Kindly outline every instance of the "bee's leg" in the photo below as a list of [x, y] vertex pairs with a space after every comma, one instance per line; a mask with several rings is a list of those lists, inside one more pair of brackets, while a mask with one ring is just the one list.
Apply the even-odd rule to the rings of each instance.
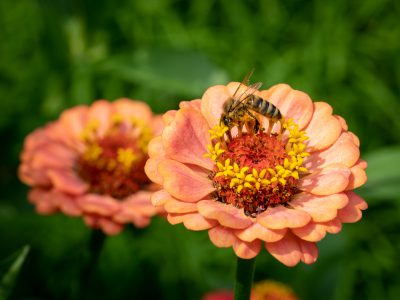
[[243, 122], [239, 121], [238, 124], [237, 129], [238, 127], [238, 137], [241, 137], [242, 135], [243, 126]]
[[[258, 133], [260, 129], [260, 123], [257, 117], [252, 114], [249, 110], [246, 110], [249, 116], [254, 120], [254, 124], [252, 129], [254, 133]], [[248, 132], [252, 131], [251, 130], [250, 131], [248, 127]]]
[[229, 131], [225, 131], [227, 132], [225, 133], [230, 143], [231, 140], [232, 142], [232, 136], [230, 130], [227, 130]]
[[267, 132], [268, 135], [270, 135], [273, 127], [275, 123], [276, 122], [272, 119], [269, 119], [269, 124]]

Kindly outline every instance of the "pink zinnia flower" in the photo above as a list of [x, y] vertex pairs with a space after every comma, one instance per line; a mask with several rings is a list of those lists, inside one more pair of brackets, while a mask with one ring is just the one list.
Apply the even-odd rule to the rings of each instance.
[[366, 161], [360, 160], [359, 139], [348, 129], [343, 117], [332, 115], [332, 107], [323, 102], [312, 102], [308, 95], [285, 84], [276, 85], [268, 90], [256, 91], [255, 94], [273, 103], [280, 111], [284, 119], [275, 123], [273, 129], [269, 127], [269, 119], [260, 115], [261, 130], [226, 128], [220, 120], [224, 104], [234, 95], [239, 83], [234, 82], [224, 86], [220, 85], [209, 88], [201, 99], [181, 103], [179, 110], [167, 112], [163, 118], [166, 126], [161, 136], [154, 138], [149, 145], [149, 159], [145, 167], [146, 173], [151, 180], [164, 187], [152, 196], [153, 205], [165, 207], [170, 224], [183, 223], [186, 228], [192, 230], [208, 230], [210, 240], [218, 247], [232, 247], [238, 257], [248, 259], [255, 257], [263, 246], [277, 259], [288, 266], [293, 266], [302, 261], [307, 264], [315, 262], [318, 254], [317, 244], [327, 233], [339, 233], [343, 223], [357, 222], [361, 217], [361, 210], [367, 209], [367, 204], [352, 191], [366, 182]]
[[90, 106], [78, 106], [64, 111], [58, 120], [36, 130], [26, 138], [21, 156], [21, 164], [19, 168], [19, 178], [32, 188], [28, 196], [29, 200], [36, 205], [37, 211], [42, 214], [50, 214], [60, 211], [70, 216], [82, 216], [89, 227], [102, 229], [106, 234], [115, 234], [121, 231], [125, 223], [132, 223], [137, 227], [143, 227], [148, 225], [152, 216], [158, 211], [151, 205], [150, 198], [155, 186], [149, 180], [144, 172], [144, 166], [148, 157], [147, 150], [148, 141], [162, 130], [161, 118], [153, 116], [149, 107], [144, 103], [127, 99], [121, 99], [111, 103], [101, 99]]

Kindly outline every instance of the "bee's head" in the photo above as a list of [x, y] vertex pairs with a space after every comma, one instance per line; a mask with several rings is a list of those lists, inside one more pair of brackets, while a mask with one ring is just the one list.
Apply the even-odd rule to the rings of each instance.
[[231, 117], [228, 116], [228, 114], [224, 114], [226, 113], [222, 114], [221, 119], [221, 123], [222, 123], [229, 128], [233, 127], [232, 126], [232, 121], [233, 121]]

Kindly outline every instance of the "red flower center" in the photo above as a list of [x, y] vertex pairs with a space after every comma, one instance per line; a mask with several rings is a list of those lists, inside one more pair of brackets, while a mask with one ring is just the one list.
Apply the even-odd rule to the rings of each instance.
[[143, 147], [143, 131], [138, 135], [138, 128], [133, 126], [128, 130], [118, 122], [103, 136], [99, 137], [96, 133], [96, 129], [92, 129], [84, 131], [84, 141], [86, 146], [86, 150], [78, 159], [76, 167], [77, 172], [82, 179], [90, 185], [90, 192], [99, 194], [103, 194], [111, 196], [117, 199], [122, 199], [132, 194], [141, 189], [150, 182], [144, 171], [144, 166], [148, 157], [146, 147]]
[[[213, 181], [214, 185], [217, 189], [217, 200], [222, 202], [231, 204], [239, 208], [243, 208], [246, 215], [254, 217], [258, 214], [264, 211], [270, 206], [274, 206], [280, 204], [286, 204], [297, 191], [296, 186], [296, 179], [292, 177], [287, 178], [284, 184], [278, 180], [273, 180], [273, 171], [277, 165], [284, 165], [284, 159], [291, 159], [285, 150], [285, 144], [279, 139], [277, 135], [269, 135], [264, 132], [256, 134], [244, 134], [240, 136], [232, 138], [232, 140], [226, 143], [226, 150], [218, 157], [223, 161], [229, 160], [230, 164], [235, 164], [242, 170], [235, 172], [235, 167], [231, 170], [236, 173], [237, 184], [232, 184], [232, 177], [226, 176], [216, 176], [220, 170], [217, 165], [213, 169]], [[265, 184], [256, 185], [255, 182], [264, 180]], [[239, 176], [245, 165], [246, 167], [243, 176]], [[241, 185], [243, 188], [236, 188]]]

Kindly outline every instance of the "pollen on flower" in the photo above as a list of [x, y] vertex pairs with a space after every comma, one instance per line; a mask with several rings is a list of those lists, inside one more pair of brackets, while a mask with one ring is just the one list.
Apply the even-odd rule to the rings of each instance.
[[266, 210], [269, 206], [286, 205], [297, 192], [296, 183], [308, 170], [303, 166], [304, 160], [310, 154], [305, 151], [304, 141], [308, 139], [304, 131], [300, 131], [294, 121], [290, 119], [283, 122], [282, 126], [283, 130], [281, 134], [266, 132], [262, 130], [255, 132], [244, 132], [234, 137], [225, 125], [218, 125], [209, 131], [211, 143], [207, 146], [208, 152], [203, 156], [210, 157], [216, 164], [211, 174], [217, 195], [217, 201], [243, 208], [247, 215], [253, 217]]
[[147, 145], [145, 145], [152, 136], [152, 132], [144, 122], [125, 120], [123, 116], [115, 114], [110, 117], [110, 121], [111, 125], [106, 133], [98, 134], [99, 120], [91, 120], [85, 127], [80, 135], [85, 146], [85, 150], [79, 159], [76, 168], [80, 177], [90, 185], [90, 192], [109, 195], [117, 199], [121, 199], [137, 191], [144, 185], [150, 182], [144, 172], [144, 166], [148, 157], [147, 152]]

